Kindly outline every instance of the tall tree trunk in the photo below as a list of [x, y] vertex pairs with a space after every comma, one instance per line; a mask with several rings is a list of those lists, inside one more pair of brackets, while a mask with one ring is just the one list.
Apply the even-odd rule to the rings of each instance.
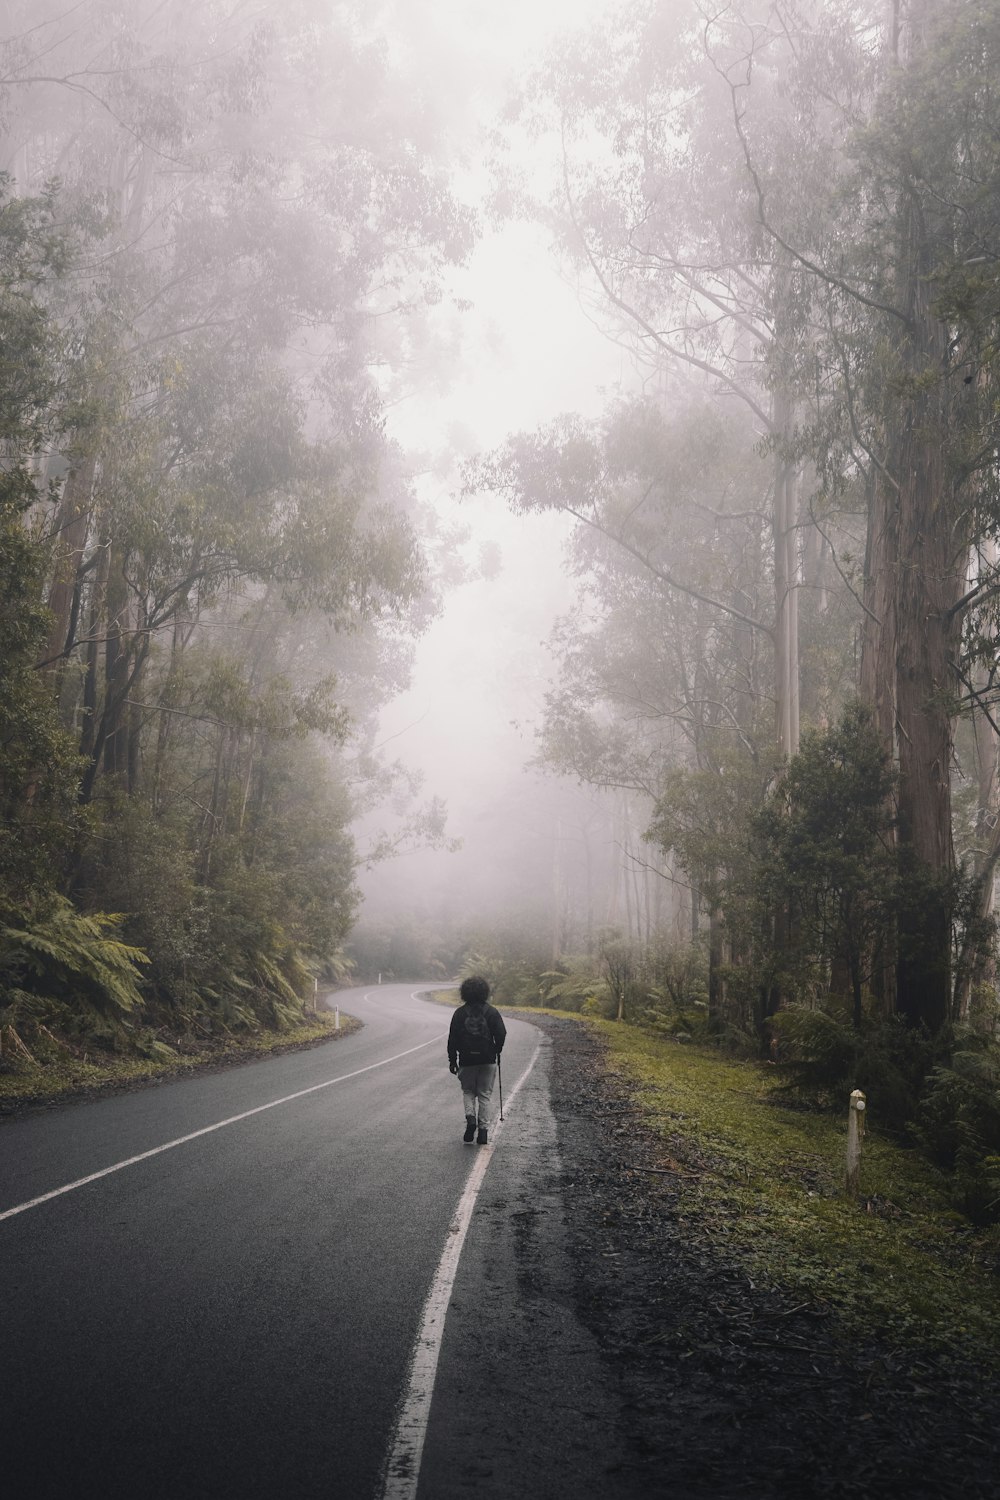
[[58, 683], [62, 676], [67, 648], [72, 644], [69, 638], [74, 599], [89, 530], [96, 463], [96, 454], [92, 452], [79, 456], [67, 475], [55, 522], [55, 552], [52, 577], [47, 602], [52, 617], [42, 662]]
[[[872, 464], [867, 479], [868, 520], [863, 591], [863, 607], [859, 677], [859, 697], [872, 713], [872, 721], [887, 754], [896, 759], [896, 694], [897, 584], [899, 569], [899, 488], [888, 465], [882, 471]], [[896, 1014], [897, 970], [895, 920], [884, 929], [872, 962], [872, 988], [883, 1015]], [[894, 827], [889, 837], [895, 838]]]
[[129, 675], [128, 633], [129, 621], [128, 587], [124, 572], [124, 558], [120, 548], [113, 544], [111, 551], [110, 569], [107, 592], [107, 633], [105, 645], [105, 714], [104, 771], [108, 776], [125, 775], [127, 768], [127, 731], [125, 723], [125, 695], [124, 684]]
[[710, 1030], [715, 1031], [721, 1030], [724, 1022], [724, 990], [722, 973], [723, 957], [724, 918], [714, 899], [709, 906], [709, 940], [708, 951], [709, 963], [708, 986], [708, 1013], [707, 1017]]
[[[773, 440], [775, 444], [772, 518], [773, 564], [775, 601], [775, 653], [776, 737], [779, 755], [788, 761], [797, 753], [799, 741], [798, 577], [797, 514], [798, 489], [795, 465], [787, 457], [792, 432], [793, 414], [791, 401], [780, 380], [772, 393], [770, 414]], [[788, 275], [784, 269], [778, 274], [787, 291]]]
[[909, 893], [900, 904], [896, 1006], [907, 1019], [936, 1031], [947, 1020], [950, 1008], [950, 925], [947, 884], [954, 869], [950, 785], [958, 631], [952, 611], [961, 593], [965, 557], [956, 546], [953, 497], [945, 462], [947, 422], [947, 331], [931, 305], [933, 255], [915, 190], [904, 206], [902, 257], [908, 330], [903, 354], [913, 390], [904, 408], [899, 453], [899, 562], [897, 578], [896, 697], [899, 752], [898, 837], [902, 870]]
[[100, 546], [91, 592], [87, 636], [85, 648], [85, 674], [83, 688], [83, 708], [80, 744], [80, 753], [89, 757], [93, 752], [97, 729], [99, 698], [99, 640], [105, 619], [106, 599], [111, 544], [105, 539]]
[[869, 471], [867, 486], [868, 521], [863, 593], [859, 695], [871, 711], [874, 725], [888, 753], [895, 754], [896, 696], [896, 586], [898, 574], [899, 530], [899, 486], [888, 472], [882, 473], [873, 466]]
[[[988, 927], [994, 912], [994, 885], [997, 860], [1000, 855], [1000, 819], [998, 815], [998, 756], [1000, 737], [986, 713], [974, 704], [972, 718], [976, 749], [978, 790], [974, 868], [975, 883], [973, 908], [961, 950], [956, 959], [956, 975], [952, 1011], [955, 1020], [967, 1020], [973, 1008], [973, 991], [980, 986], [996, 987], [996, 961]], [[996, 562], [996, 548], [991, 546], [989, 561], [992, 567]], [[986, 690], [985, 672], [976, 687]]]

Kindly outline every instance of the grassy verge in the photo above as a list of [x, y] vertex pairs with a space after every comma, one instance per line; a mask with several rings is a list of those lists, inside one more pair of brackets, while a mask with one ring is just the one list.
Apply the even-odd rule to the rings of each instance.
[[456, 1009], [460, 1003], [458, 987], [430, 989], [421, 993], [421, 997], [443, 1005], [447, 1005]]
[[205, 1068], [231, 1066], [268, 1056], [318, 1045], [359, 1029], [362, 1022], [341, 1012], [339, 1032], [332, 1011], [307, 1018], [291, 1030], [197, 1040], [187, 1039], [178, 1043], [170, 1059], [81, 1052], [77, 1049], [52, 1047], [45, 1061], [32, 1064], [20, 1059], [4, 1060], [0, 1072], [0, 1115], [13, 1114], [30, 1107], [125, 1090], [161, 1079], [186, 1076]]
[[1000, 1363], [1000, 1280], [996, 1275], [1000, 1238], [996, 1230], [978, 1231], [948, 1207], [945, 1179], [921, 1157], [878, 1135], [878, 1121], [868, 1121], [858, 1201], [848, 1201], [842, 1189], [846, 1143], [846, 1120], [792, 1110], [778, 1092], [780, 1080], [767, 1067], [725, 1059], [707, 1049], [680, 1046], [610, 1022], [587, 1021], [608, 1043], [611, 1068], [641, 1090], [643, 1120], [663, 1138], [663, 1165], [682, 1167], [680, 1213], [697, 1233], [739, 1254], [751, 1275], [791, 1291], [804, 1302], [824, 1305], [858, 1330], [892, 1340], [894, 1344], [970, 1354], [974, 1349], [993, 1364]]

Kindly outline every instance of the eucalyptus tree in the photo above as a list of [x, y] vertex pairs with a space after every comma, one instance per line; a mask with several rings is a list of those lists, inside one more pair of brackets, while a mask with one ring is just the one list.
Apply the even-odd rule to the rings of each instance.
[[[85, 759], [79, 797], [101, 800], [101, 833], [70, 862], [74, 891], [89, 898], [115, 883], [107, 849], [127, 845], [132, 866], [156, 845], [185, 893], [168, 940], [187, 973], [195, 928], [202, 946], [236, 888], [275, 912], [271, 957], [265, 921], [251, 962], [259, 979], [277, 952], [290, 953], [325, 901], [328, 937], [342, 939], [354, 905], [349, 775], [338, 762], [348, 726], [335, 657], [349, 658], [343, 639], [375, 663], [351, 707], [369, 719], [379, 687], [405, 674], [406, 637], [429, 618], [426, 575], [410, 514], [414, 502], [385, 441], [373, 364], [393, 358], [392, 338], [435, 292], [443, 266], [462, 257], [471, 242], [472, 218], [452, 197], [419, 101], [404, 93], [363, 6], [340, 6], [321, 16], [307, 3], [240, 7], [172, 0], [123, 8], [89, 0], [70, 10], [33, 4], [7, 6], [0, 150], [20, 195], [55, 177], [59, 212], [75, 225], [79, 248], [70, 276], [45, 288], [51, 318], [66, 333], [46, 475], [33, 489], [36, 521], [53, 539], [44, 593], [50, 633], [36, 660]], [[309, 901], [293, 842], [280, 831], [295, 826], [318, 866], [317, 898]], [[311, 639], [333, 641], [327, 662], [296, 650], [292, 637], [310, 620]], [[309, 745], [320, 736], [329, 748], [316, 764]]]
[[[792, 355], [807, 332], [799, 315], [800, 272], [762, 230], [739, 144], [727, 127], [729, 85], [705, 52], [705, 19], [697, 5], [681, 0], [646, 0], [619, 9], [610, 21], [560, 54], [526, 89], [518, 126], [541, 144], [552, 142], [556, 185], [547, 204], [513, 184], [514, 206], [543, 216], [578, 273], [593, 315], [651, 369], [667, 400], [682, 399], [685, 387], [709, 388], [725, 407], [747, 411], [772, 464], [768, 502], [773, 599], [766, 622], [774, 654], [775, 740], [781, 756], [796, 751], [800, 723], [799, 596], [810, 562], [824, 547], [809, 536], [815, 507], [805, 504], [814, 481], [797, 436], [810, 407], [808, 392], [792, 387]], [[776, 170], [803, 171], [798, 122], [784, 98], [779, 67], [755, 76], [755, 97], [763, 96]]]
[[[122, 709], [140, 677], [155, 632], [240, 579], [281, 574], [300, 589], [310, 568], [315, 599], [333, 612], [412, 583], [382, 523], [358, 524], [373, 489], [379, 444], [362, 328], [423, 259], [431, 265], [463, 251], [468, 229], [439, 178], [395, 139], [385, 68], [373, 47], [354, 42], [349, 27], [315, 26], [305, 8], [273, 7], [241, 25], [223, 10], [179, 4], [121, 16], [94, 6], [95, 31], [81, 59], [77, 15], [68, 37], [37, 27], [33, 45], [47, 52], [48, 93], [86, 77], [92, 108], [78, 137], [67, 121], [63, 192], [99, 202], [105, 211], [92, 251], [95, 269], [87, 290], [95, 318], [81, 373], [83, 398], [97, 413], [71, 453], [56, 530], [63, 540], [50, 589], [52, 666], [76, 652], [82, 634], [108, 647], [102, 709], [90, 691], [87, 751], [121, 773]], [[29, 59], [10, 81], [19, 98], [32, 82]], [[18, 151], [28, 162], [41, 144], [30, 134]], [[322, 356], [312, 347], [325, 329]], [[313, 356], [308, 383], [301, 366]]]
[[811, 730], [783, 776], [783, 799], [770, 798], [757, 814], [754, 830], [759, 840], [752, 872], [759, 891], [786, 901], [793, 915], [790, 940], [780, 957], [788, 973], [787, 989], [804, 999], [822, 1003], [830, 996], [848, 1007], [855, 1030], [862, 1029], [865, 995], [893, 928], [898, 876], [891, 834], [891, 796], [896, 778], [890, 759], [865, 707], [849, 704], [836, 724], [823, 732]]
[[[860, 688], [899, 767], [897, 837], [901, 868], [898, 956], [880, 984], [885, 1004], [935, 1031], [949, 1015], [953, 894], [956, 889], [950, 781], [956, 716], [963, 708], [983, 719], [984, 792], [992, 796], [996, 569], [995, 418], [997, 11], [982, 0], [879, 5], [870, 0], [828, 0], [814, 4], [737, 0], [719, 7], [663, 3], [622, 7], [608, 29], [564, 53], [528, 90], [521, 117], [539, 145], [552, 141], [554, 198], [540, 210], [528, 184], [518, 200], [545, 217], [584, 272], [595, 314], [653, 363], [702, 372], [722, 402], [743, 401], [774, 458], [771, 531], [775, 609], [772, 620], [779, 747], [788, 754], [796, 744], [796, 609], [807, 559], [823, 551], [861, 614]], [[1000, 839], [980, 839], [979, 907], [988, 905]], [[861, 521], [862, 545], [849, 540]]]
[[[997, 87], [1000, 41], [996, 8], [973, 0], [937, 5], [918, 0], [904, 10], [859, 4], [826, 5], [818, 18], [805, 6], [789, 12], [798, 28], [788, 66], [790, 94], [802, 100], [822, 90], [839, 106], [824, 125], [831, 170], [816, 182], [777, 179], [753, 132], [754, 63], [771, 38], [740, 10], [745, 40], [743, 60], [716, 59], [731, 89], [733, 122], [765, 235], [798, 266], [809, 302], [828, 327], [799, 373], [814, 384], [825, 370], [824, 430], [817, 432], [818, 462], [854, 464], [864, 473], [869, 502], [861, 688], [899, 765], [897, 837], [903, 874], [894, 998], [903, 1015], [936, 1031], [951, 1013], [950, 934], [955, 871], [951, 782], [955, 718], [963, 705], [989, 714], [989, 675], [977, 685], [974, 664], [963, 650], [963, 626], [974, 654], [988, 660], [993, 650], [989, 608], [996, 585], [991, 543], [996, 532], [994, 358], [996, 286]], [[981, 885], [991, 885], [997, 850], [989, 849], [980, 869]]]
[[72, 738], [61, 728], [53, 699], [34, 669], [48, 623], [41, 602], [48, 552], [45, 535], [31, 523], [31, 509], [36, 499], [41, 457], [53, 436], [52, 409], [59, 383], [60, 338], [47, 313], [41, 289], [65, 270], [67, 249], [51, 198], [13, 198], [5, 181], [0, 186], [0, 325], [3, 331], [3, 357], [0, 361], [0, 808], [0, 919], [10, 923], [17, 906], [45, 900], [58, 883], [67, 827], [73, 827], [76, 779], [79, 767]]
[[[705, 402], [665, 413], [648, 401], [624, 402], [596, 424], [568, 418], [541, 432], [518, 435], [467, 469], [467, 484], [499, 494], [519, 510], [559, 509], [577, 521], [570, 557], [581, 584], [580, 607], [560, 623], [552, 640], [560, 675], [547, 700], [539, 742], [542, 761], [580, 780], [636, 797], [652, 830], [651, 845], [670, 855], [692, 883], [691, 915], [696, 929], [699, 898], [707, 911], [710, 937], [710, 1003], [713, 1020], [720, 1019], [725, 1002], [722, 975], [728, 933], [739, 948], [733, 909], [726, 918], [723, 894], [737, 859], [741, 825], [762, 796], [775, 761], [772, 736], [774, 682], [769, 617], [768, 462], [753, 455], [748, 424]], [[718, 836], [699, 839], [697, 802], [702, 793], [714, 803]], [[732, 801], [738, 787], [748, 801], [738, 809]]]

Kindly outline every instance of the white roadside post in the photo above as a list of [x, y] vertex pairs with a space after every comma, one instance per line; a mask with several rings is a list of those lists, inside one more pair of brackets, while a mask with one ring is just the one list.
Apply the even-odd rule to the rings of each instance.
[[857, 1194], [865, 1123], [866, 1097], [863, 1092], [856, 1089], [851, 1093], [849, 1108], [846, 1168], [846, 1193], [852, 1197]]
[[335, 1030], [340, 1031], [340, 1016], [339, 1005], [335, 1005]]
[[318, 977], [314, 977], [314, 986], [312, 1010], [315, 1016], [318, 1012]]

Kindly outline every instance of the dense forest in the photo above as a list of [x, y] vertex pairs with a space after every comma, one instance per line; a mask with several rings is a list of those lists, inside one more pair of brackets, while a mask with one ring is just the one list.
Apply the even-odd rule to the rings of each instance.
[[[1000, 1086], [994, 894], [999, 848], [1000, 10], [989, 0], [631, 0], [569, 37], [525, 78], [490, 134], [490, 194], [476, 212], [457, 194], [450, 145], [389, 28], [393, 6], [201, 3], [54, 6], [23, 0], [5, 6], [0, 87], [0, 571], [0, 1039], [8, 1059], [53, 1036], [159, 1049], [161, 1026], [212, 1031], [287, 1024], [321, 977], [485, 966], [504, 1000], [586, 1007], [785, 1062], [815, 1099], [865, 1086], [884, 1121], [908, 1129], [920, 1109], [930, 1150], [963, 1172], [967, 1202], [986, 1215], [1000, 1204]], [[387, 436], [386, 392], [431, 337], [432, 313], [483, 224], [542, 225], [586, 315], [620, 346], [633, 374], [597, 420], [570, 413], [464, 461], [464, 492], [527, 513], [567, 516], [575, 602], [555, 626], [530, 782], [512, 780], [489, 813], [511, 889], [492, 922], [453, 911], [439, 932], [401, 917], [354, 935], [359, 864], [412, 846], [446, 844], [444, 807], [376, 749], [379, 708], [405, 686], [415, 642], [459, 566], [413, 483], [414, 461]], [[382, 805], [398, 820], [362, 852], [353, 830]]]
[[[971, 1195], [996, 1212], [1000, 1105], [993, 893], [1000, 838], [997, 768], [998, 302], [1000, 279], [1000, 11], [978, 0], [853, 3], [631, 6], [538, 69], [510, 110], [497, 146], [496, 210], [544, 221], [581, 287], [588, 313], [625, 346], [646, 378], [638, 395], [617, 397], [598, 422], [568, 415], [472, 461], [465, 482], [525, 512], [557, 509], [574, 519], [579, 606], [559, 623], [552, 645], [558, 667], [539, 733], [539, 763], [621, 800], [627, 911], [601, 935], [577, 896], [574, 938], [510, 973], [509, 995], [536, 993], [689, 1032], [700, 1018], [717, 1034], [795, 1065], [804, 1088], [827, 1098], [861, 1084], [895, 1125], [910, 1123], [922, 1099], [935, 1153], [950, 1166], [993, 1158]], [[525, 141], [549, 174], [523, 172]], [[642, 843], [627, 833], [641, 809]]]
[[[443, 838], [443, 811], [374, 750], [378, 705], [405, 683], [413, 641], [434, 609], [438, 557], [399, 454], [385, 435], [377, 373], [401, 364], [446, 266], [464, 257], [473, 236], [472, 215], [451, 196], [428, 116], [394, 72], [385, 45], [344, 6], [169, 4], [47, 6], [30, 1], [5, 6], [0, 101], [0, 414], [2, 421], [0, 680], [0, 969], [3, 1052], [16, 1059], [48, 1037], [163, 1050], [157, 1029], [233, 1032], [299, 1017], [317, 977], [338, 978], [356, 905], [357, 864], [414, 841]], [[350, 830], [359, 811], [390, 799], [399, 815], [374, 848], [360, 852]]]

